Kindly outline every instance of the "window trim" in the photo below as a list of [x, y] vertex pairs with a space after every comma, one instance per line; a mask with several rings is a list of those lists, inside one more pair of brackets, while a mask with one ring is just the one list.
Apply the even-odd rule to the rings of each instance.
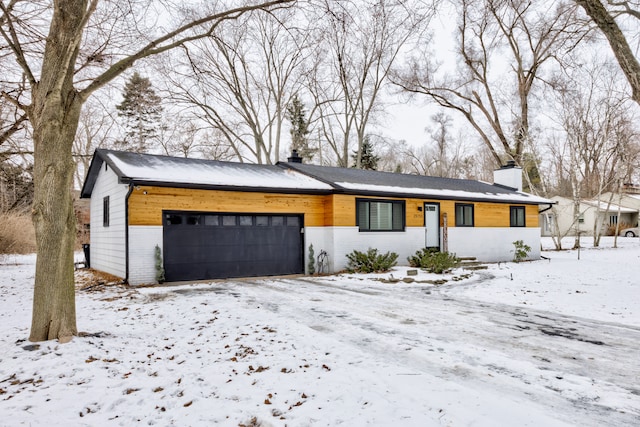
[[[520, 228], [522, 227], [526, 227], [526, 206], [522, 205], [512, 205], [514, 206], [510, 206], [510, 227], [516, 227]], [[523, 213], [522, 220], [522, 224], [518, 224], [517, 221], [517, 214], [516, 217], [516, 222], [514, 222], [514, 212], [516, 212], [517, 211], [522, 211]]]
[[[406, 200], [381, 199], [361, 198], [355, 198], [356, 206], [355, 213], [356, 225], [360, 232], [404, 232], [406, 227]], [[391, 229], [380, 229], [362, 228], [360, 224], [360, 203], [389, 203], [391, 206]], [[394, 211], [393, 206], [395, 205], [401, 206], [401, 229], [393, 229], [394, 221]]]
[[[455, 227], [475, 227], [475, 205], [472, 203], [455, 203]], [[464, 207], [471, 207], [471, 224], [464, 224]], [[459, 218], [458, 212], [458, 208], [463, 208], [463, 213], [462, 218]]]
[[103, 227], [106, 227], [105, 228], [110, 226], [110, 196], [105, 196], [103, 199]]

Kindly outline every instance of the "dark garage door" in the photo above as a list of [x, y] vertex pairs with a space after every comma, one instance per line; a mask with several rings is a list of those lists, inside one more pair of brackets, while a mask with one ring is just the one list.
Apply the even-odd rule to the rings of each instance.
[[165, 277], [167, 281], [201, 280], [219, 278], [245, 277], [304, 273], [302, 243], [302, 215], [232, 214], [171, 212], [164, 212], [163, 228]]

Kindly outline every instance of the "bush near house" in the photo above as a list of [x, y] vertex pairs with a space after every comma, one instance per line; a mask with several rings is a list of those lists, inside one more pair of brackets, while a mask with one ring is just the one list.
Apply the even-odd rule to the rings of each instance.
[[384, 254], [379, 254], [377, 249], [369, 248], [366, 253], [355, 250], [346, 256], [348, 260], [347, 271], [351, 273], [380, 273], [388, 271], [397, 264], [398, 253], [388, 252]]
[[514, 248], [514, 257], [513, 261], [517, 263], [526, 260], [530, 251], [531, 251], [531, 247], [525, 244], [524, 244], [523, 240], [518, 240], [513, 242]]
[[421, 268], [431, 273], [441, 274], [449, 271], [458, 266], [461, 260], [455, 256], [457, 255], [446, 252], [441, 252], [434, 249], [424, 248], [417, 251], [415, 255], [408, 257], [407, 259], [411, 267]]
[[[625, 230], [623, 229], [631, 228], [635, 227], [635, 226], [629, 223], [624, 222], [620, 222], [618, 225], [618, 231]], [[606, 233], [607, 236], [614, 236], [616, 232], [616, 225], [614, 224], [608, 226]]]

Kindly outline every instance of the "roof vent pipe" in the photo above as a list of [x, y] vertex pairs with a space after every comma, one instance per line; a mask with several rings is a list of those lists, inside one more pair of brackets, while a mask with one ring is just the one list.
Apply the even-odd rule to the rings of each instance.
[[296, 149], [293, 149], [290, 157], [286, 158], [289, 163], [302, 163], [303, 158], [299, 156], [298, 153]]

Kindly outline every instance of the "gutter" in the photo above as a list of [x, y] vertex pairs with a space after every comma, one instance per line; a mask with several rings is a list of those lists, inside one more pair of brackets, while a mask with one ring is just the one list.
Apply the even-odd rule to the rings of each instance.
[[134, 189], [134, 184], [130, 182], [129, 188], [125, 197], [125, 274], [124, 283], [128, 285], [129, 269], [129, 262], [130, 264], [129, 255], [129, 226], [128, 222], [129, 216], [129, 199]]
[[545, 208], [539, 211], [539, 214], [541, 214], [553, 208], [553, 206], [555, 203], [551, 204], [549, 204], [548, 207]]

